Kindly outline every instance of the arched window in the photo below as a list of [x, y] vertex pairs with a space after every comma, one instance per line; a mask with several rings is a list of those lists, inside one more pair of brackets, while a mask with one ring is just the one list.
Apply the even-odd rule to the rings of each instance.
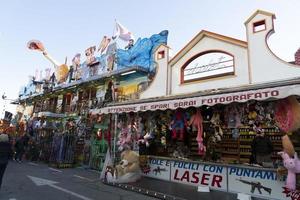
[[206, 79], [228, 75], [233, 75], [234, 73], [234, 57], [228, 53], [222, 51], [218, 51], [214, 50], [216, 51], [208, 51], [200, 53], [194, 56], [190, 59], [182, 66], [181, 71], [181, 83], [191, 82], [194, 81]]

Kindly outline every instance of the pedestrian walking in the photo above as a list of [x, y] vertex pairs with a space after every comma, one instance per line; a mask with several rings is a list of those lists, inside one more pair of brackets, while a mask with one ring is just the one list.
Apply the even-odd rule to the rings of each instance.
[[1, 188], [3, 176], [8, 163], [8, 161], [12, 155], [12, 150], [10, 142], [9, 144], [9, 139], [7, 134], [2, 134], [4, 133], [0, 134], [0, 188]]

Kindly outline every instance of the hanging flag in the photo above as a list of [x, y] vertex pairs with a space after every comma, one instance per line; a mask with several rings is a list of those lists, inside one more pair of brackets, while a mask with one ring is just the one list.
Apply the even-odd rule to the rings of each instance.
[[114, 36], [114, 38], [118, 38], [117, 37], [123, 40], [124, 41], [129, 41], [130, 39], [134, 39], [133, 34], [130, 32], [129, 32], [127, 28], [126, 28], [118, 22], [116, 20], [116, 32]]
[[97, 51], [99, 52], [99, 50], [102, 55], [103, 53], [106, 49], [111, 40], [111, 38], [109, 38], [106, 36], [104, 36], [99, 46]]

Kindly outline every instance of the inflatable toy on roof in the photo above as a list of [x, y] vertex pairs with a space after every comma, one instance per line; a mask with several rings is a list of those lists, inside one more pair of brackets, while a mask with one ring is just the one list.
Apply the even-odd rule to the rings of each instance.
[[54, 60], [46, 51], [43, 44], [40, 41], [36, 40], [32, 40], [27, 43], [27, 47], [31, 50], [36, 50], [42, 52], [45, 57], [52, 63], [54, 64], [55, 68], [55, 75], [58, 83], [62, 83], [65, 82], [68, 76], [68, 74], [69, 70], [67, 65], [65, 64], [61, 64]]
[[154, 34], [149, 38], [142, 38], [144, 39], [139, 38], [136, 42], [130, 49], [126, 50], [121, 49], [117, 49], [116, 56], [116, 63], [119, 69], [136, 66], [141, 67], [148, 70], [150, 72], [154, 71], [155, 65], [153, 55], [155, 49], [161, 44], [167, 44], [168, 31], [164, 30], [158, 34]]

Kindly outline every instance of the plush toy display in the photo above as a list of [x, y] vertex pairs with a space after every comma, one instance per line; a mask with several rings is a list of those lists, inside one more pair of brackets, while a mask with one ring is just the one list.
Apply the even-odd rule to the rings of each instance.
[[287, 133], [288, 132], [292, 132], [298, 129], [300, 125], [300, 105], [298, 101], [295, 96], [291, 96], [287, 98], [279, 101], [276, 105], [275, 114], [275, 118], [276, 122], [280, 129]]
[[286, 133], [290, 131], [291, 131], [293, 124], [293, 116], [292, 107], [288, 99], [282, 99], [284, 100], [280, 100], [276, 105], [275, 112], [275, 118], [276, 122], [280, 129]]
[[200, 155], [204, 155], [206, 151], [206, 148], [204, 144], [203, 143], [203, 123], [202, 125], [203, 120], [200, 109], [197, 109], [196, 113], [192, 116], [188, 124], [193, 126], [197, 131], [197, 138], [196, 138], [198, 145], [198, 154]]
[[286, 152], [290, 157], [294, 156], [295, 152], [294, 146], [293, 145], [288, 135], [284, 135], [283, 137], [282, 135], [282, 145], [285, 153]]
[[138, 144], [145, 144], [147, 148], [148, 147], [150, 146], [149, 141], [154, 138], [154, 136], [148, 132], [138, 140]]
[[122, 151], [126, 148], [130, 148], [131, 147], [133, 143], [132, 139], [132, 135], [130, 131], [128, 126], [123, 122], [121, 122], [118, 124], [118, 128], [121, 129], [119, 134], [117, 143], [118, 147], [119, 152], [120, 151]]
[[126, 150], [121, 153], [121, 160], [119, 164], [114, 168], [110, 167], [106, 167], [109, 173], [106, 173], [106, 181], [112, 183], [127, 183], [134, 182], [140, 179], [141, 177], [141, 171], [139, 163], [139, 155], [135, 152], [130, 150]]
[[177, 129], [179, 129], [179, 133], [180, 133], [179, 139], [182, 140], [184, 139], [184, 131], [185, 125], [187, 121], [186, 120], [186, 116], [184, 114], [181, 110], [176, 110], [175, 114], [171, 123], [172, 133], [172, 139], [176, 139], [177, 137]]
[[280, 154], [283, 160], [284, 166], [286, 169], [287, 167], [288, 173], [286, 181], [286, 188], [290, 189], [291, 190], [295, 190], [296, 188], [296, 174], [299, 173], [300, 173], [300, 161], [298, 158], [297, 153], [294, 154], [294, 158], [291, 158], [287, 153], [282, 151], [283, 152], [278, 152], [279, 156]]

